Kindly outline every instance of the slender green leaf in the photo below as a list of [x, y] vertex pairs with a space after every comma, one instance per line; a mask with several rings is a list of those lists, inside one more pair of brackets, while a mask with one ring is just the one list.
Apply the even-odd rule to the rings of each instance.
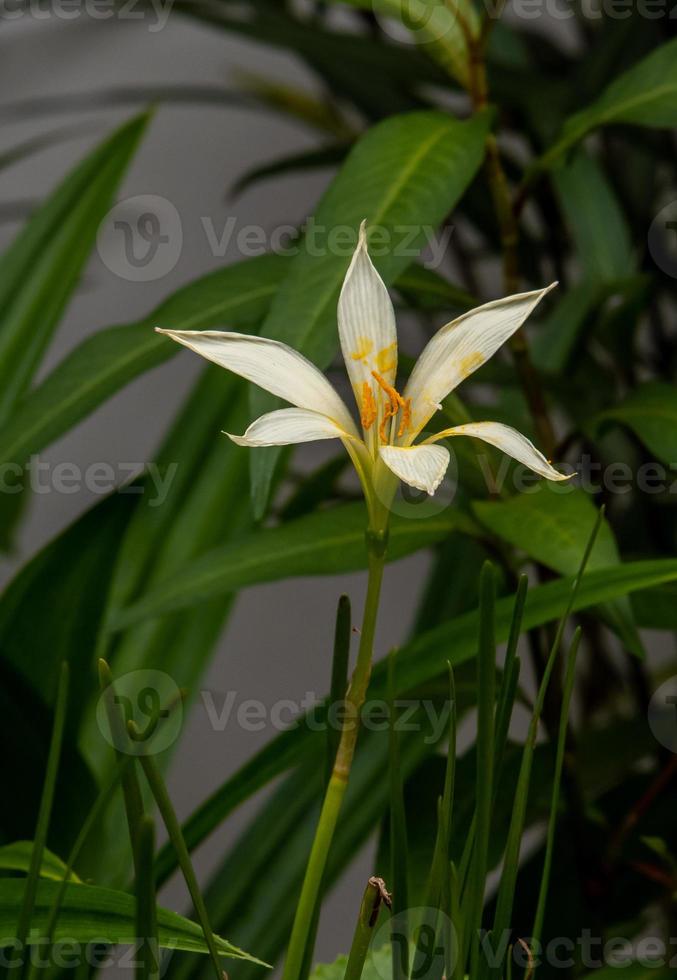
[[[205, 839], [234, 808], [306, 754], [318, 751], [318, 741], [301, 723], [297, 728], [282, 733], [220, 788], [187, 822], [185, 832], [191, 850]], [[397, 696], [404, 695], [443, 674], [450, 650], [454, 669], [471, 659], [476, 654], [478, 622], [477, 610], [473, 610], [416, 638], [400, 651], [397, 678]], [[666, 559], [632, 563], [588, 573], [583, 578], [571, 605], [572, 611], [579, 611], [619, 596], [677, 581], [677, 560]], [[557, 620], [570, 606], [574, 577], [566, 577], [531, 589], [525, 602], [523, 628], [527, 630]], [[496, 642], [508, 640], [514, 611], [514, 598], [509, 596], [496, 601]], [[369, 695], [377, 698], [387, 695], [385, 664], [379, 663], [375, 667]], [[160, 880], [166, 880], [177, 865], [171, 851], [164, 851], [162, 857]], [[320, 740], [319, 751], [323, 752], [324, 742]]]
[[[260, 582], [291, 576], [345, 572], [365, 567], [364, 534], [366, 515], [363, 504], [349, 504], [309, 515], [275, 528], [258, 530], [232, 544], [211, 552], [190, 566], [184, 566], [181, 577], [160, 583], [137, 604], [120, 613], [113, 622], [114, 629], [125, 628], [143, 619], [200, 602]], [[390, 532], [388, 557], [395, 559], [440, 540], [453, 529], [468, 523], [460, 511], [450, 510], [423, 521], [393, 519]]]
[[[54, 940], [74, 940], [81, 943], [95, 942], [133, 944], [136, 940], [135, 901], [134, 896], [124, 892], [89, 885], [67, 884], [61, 912]], [[159, 942], [162, 947], [204, 953], [207, 949], [200, 927], [195, 923], [173, 912], [159, 907], [158, 912]], [[0, 934], [7, 939], [16, 937], [16, 912], [23, 894], [24, 882], [20, 879], [1, 879], [0, 884]], [[58, 886], [56, 882], [42, 880], [38, 886], [31, 922], [31, 932], [27, 939], [29, 943], [44, 934], [47, 920]], [[216, 942], [220, 956], [260, 962], [218, 936]]]
[[[510, 929], [515, 889], [519, 865], [520, 852], [531, 779], [536, 740], [549, 683], [559, 654], [564, 630], [569, 616], [574, 607], [589, 558], [594, 548], [596, 537], [604, 517], [602, 508], [591, 532], [576, 575], [573, 582], [565, 611], [559, 622], [531, 716], [527, 739], [524, 746], [515, 795], [513, 811], [505, 851], [503, 871], [499, 887], [493, 926], [493, 937], [500, 941], [506, 930]], [[498, 975], [499, 971], [492, 967], [492, 975]]]
[[476, 777], [475, 799], [476, 803], [476, 825], [475, 840], [467, 890], [467, 909], [461, 954], [464, 960], [468, 949], [470, 955], [470, 971], [473, 976], [477, 976], [479, 967], [479, 937], [482, 921], [491, 827], [494, 771], [496, 656], [496, 644], [494, 628], [495, 581], [492, 565], [487, 561], [483, 567], [480, 579], [479, 627], [477, 667], [478, 710]]
[[32, 454], [42, 449], [93, 410], [106, 399], [143, 372], [164, 362], [178, 353], [177, 346], [153, 331], [155, 325], [185, 329], [203, 329], [217, 327], [241, 330], [255, 327], [263, 317], [288, 264], [282, 257], [266, 255], [238, 263], [208, 275], [184, 287], [137, 323], [107, 328], [82, 342], [32, 391], [16, 407], [11, 418], [0, 429], [0, 458], [21, 464]]
[[28, 386], [56, 327], [67, 301], [76, 285], [95, 238], [100, 222], [110, 207], [113, 195], [125, 172], [148, 121], [149, 115], [145, 114], [125, 124], [87, 157], [60, 185], [30, 220], [0, 262], [0, 420], [5, 421]]

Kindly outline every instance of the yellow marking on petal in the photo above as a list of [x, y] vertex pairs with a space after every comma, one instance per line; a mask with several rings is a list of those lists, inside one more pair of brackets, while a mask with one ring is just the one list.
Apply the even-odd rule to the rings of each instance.
[[381, 374], [385, 374], [395, 369], [397, 364], [396, 357], [397, 342], [395, 341], [386, 347], [381, 349], [376, 356], [376, 367]]
[[365, 432], [371, 427], [377, 418], [377, 408], [372, 388], [369, 382], [364, 380], [362, 390], [361, 417], [361, 423]]
[[484, 363], [484, 356], [479, 352], [475, 352], [461, 359], [459, 366], [459, 371], [462, 376], [466, 377]]
[[360, 337], [358, 340], [358, 346], [357, 350], [351, 353], [351, 358], [356, 361], [360, 361], [365, 360], [372, 352], [374, 348], [374, 343], [372, 339], [368, 337]]

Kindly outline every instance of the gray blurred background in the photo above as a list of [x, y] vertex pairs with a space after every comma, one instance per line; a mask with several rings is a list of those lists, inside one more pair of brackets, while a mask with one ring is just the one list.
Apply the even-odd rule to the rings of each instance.
[[[47, 194], [78, 159], [117, 124], [138, 110], [138, 106], [83, 112], [63, 112], [58, 97], [114, 87], [213, 84], [226, 87], [237, 70], [253, 70], [288, 83], [311, 86], [313, 82], [295, 59], [173, 15], [164, 29], [152, 31], [157, 22], [108, 20], [97, 23], [83, 13], [69, 21], [47, 14], [46, 4], [33, 8], [44, 15], [2, 19], [0, 41], [3, 85], [0, 100], [0, 152], [31, 136], [71, 124], [84, 125], [84, 133], [0, 172], [0, 248], [7, 246], [34, 204]], [[330, 177], [330, 171], [261, 184], [231, 201], [226, 191], [244, 171], [271, 158], [312, 146], [318, 139], [299, 123], [249, 109], [190, 105], [160, 107], [132, 164], [118, 198], [158, 194], [174, 204], [181, 221], [183, 244], [176, 266], [162, 278], [140, 283], [118, 278], [95, 251], [82, 286], [67, 312], [43, 370], [48, 370], [74, 346], [103, 327], [138, 319], [183, 283], [240, 258], [234, 237], [223, 256], [214, 256], [202, 219], [209, 221], [219, 237], [228, 218], [236, 218], [236, 229], [255, 223], [269, 231], [282, 224], [298, 224], [310, 212]], [[350, 593], [358, 622], [365, 582], [362, 575], [294, 581], [250, 589], [240, 597], [203, 684], [219, 707], [226, 691], [235, 691], [238, 703], [254, 696], [269, 706], [283, 698], [298, 702], [308, 691], [322, 697], [328, 687], [333, 619], [339, 593]], [[39, 457], [44, 463], [73, 462], [83, 468], [98, 461], [140, 469], [153, 458], [161, 437], [198, 372], [197, 358], [187, 352], [134, 382]], [[269, 726], [259, 732], [243, 731], [233, 717], [224, 731], [214, 731], [200, 699], [190, 713], [170, 774], [170, 789], [180, 816], [185, 817], [275, 733]], [[0, 567], [3, 583], [27, 558], [99, 498], [84, 491], [71, 494], [52, 492], [33, 496], [16, 555]], [[398, 563], [387, 570], [376, 654], [380, 656], [406, 637], [426, 563], [425, 555]], [[373, 852], [371, 845], [325, 905], [316, 958], [328, 961], [347, 948]], [[197, 853], [196, 862], [202, 881], [254, 811], [250, 804], [240, 809]], [[178, 909], [187, 906], [183, 884], [175, 881], [162, 893], [162, 903]], [[31, 99], [53, 98], [50, 111], [29, 111]], [[305, 447], [299, 461], [311, 464], [322, 447]], [[21, 117], [11, 108], [19, 100], [26, 100]]]

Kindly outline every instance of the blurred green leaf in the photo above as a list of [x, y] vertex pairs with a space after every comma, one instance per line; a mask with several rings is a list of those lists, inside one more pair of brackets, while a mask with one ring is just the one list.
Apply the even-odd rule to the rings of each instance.
[[[134, 495], [119, 494], [108, 498], [102, 505], [90, 511], [64, 531], [28, 562], [7, 587], [0, 598], [0, 656], [39, 696], [45, 704], [50, 704], [61, 662], [69, 662], [71, 669], [70, 704], [67, 725], [69, 732], [75, 731], [88, 694], [96, 690], [96, 675], [93, 655], [107, 589], [123, 531], [129, 519], [136, 499]], [[26, 657], [26, 650], [34, 651], [32, 657]]]
[[[669, 467], [677, 463], [677, 390], [674, 386], [658, 382], [648, 382], [635, 388], [625, 400], [615, 406], [600, 413], [591, 420], [590, 427], [593, 431], [597, 431], [608, 422], [619, 422], [629, 427], [654, 455]], [[670, 478], [668, 473], [662, 482], [667, 482]]]
[[350, 4], [391, 18], [411, 31], [416, 41], [463, 86], [467, 88], [470, 84], [470, 57], [466, 35], [476, 38], [479, 32], [479, 18], [476, 8], [467, 0], [455, 0], [448, 4], [440, 4], [430, 0], [347, 0]]
[[659, 47], [608, 85], [600, 97], [591, 105], [567, 119], [560, 139], [532, 166], [530, 174], [551, 167], [557, 160], [590, 131], [600, 126], [614, 124], [631, 124], [654, 127], [669, 128], [677, 124], [677, 39], [673, 39]]
[[111, 205], [114, 194], [126, 170], [150, 117], [144, 114], [122, 126], [71, 172], [33, 216], [0, 260], [0, 420], [7, 421], [16, 402], [27, 389], [78, 280], [91, 249], [100, 223]]
[[564, 214], [570, 229], [580, 264], [580, 271], [583, 279], [605, 284], [629, 276], [634, 270], [635, 264], [630, 233], [621, 207], [600, 165], [589, 155], [579, 150], [567, 163], [554, 171], [553, 178]]
[[[372, 248], [372, 255], [387, 285], [407, 267], [423, 245], [426, 233], [430, 234], [455, 205], [482, 162], [488, 121], [484, 116], [463, 123], [437, 112], [423, 112], [394, 117], [376, 126], [358, 141], [334, 181], [321, 199], [300, 248], [262, 326], [261, 335], [290, 344], [320, 366], [327, 367], [337, 349], [336, 308], [339, 293], [357, 238], [358, 225], [365, 218], [380, 236], [388, 235], [388, 247]], [[267, 503], [271, 477], [279, 452], [275, 449], [263, 449], [251, 454], [252, 486], [255, 515], [261, 516]], [[278, 401], [264, 392], [253, 390], [251, 402], [255, 417], [275, 406]]]
[[591, 319], [601, 299], [603, 292], [598, 281], [592, 278], [584, 279], [566, 291], [552, 311], [534, 333], [531, 349], [534, 362], [539, 369], [557, 375], [565, 368], [573, 353], [577, 343]]

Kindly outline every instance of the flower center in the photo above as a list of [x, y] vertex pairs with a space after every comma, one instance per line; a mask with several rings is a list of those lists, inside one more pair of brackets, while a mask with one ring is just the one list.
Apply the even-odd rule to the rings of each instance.
[[[387, 431], [391, 419], [394, 419], [400, 412], [400, 419], [396, 437], [400, 438], [409, 428], [411, 421], [411, 399], [404, 399], [396, 389], [392, 386], [377, 372], [372, 370], [372, 375], [387, 397], [384, 407], [384, 412], [379, 428], [379, 436], [382, 443], [389, 443], [389, 435]], [[371, 385], [364, 381], [361, 420], [365, 430], [369, 429], [376, 419], [377, 415], [376, 404]]]

